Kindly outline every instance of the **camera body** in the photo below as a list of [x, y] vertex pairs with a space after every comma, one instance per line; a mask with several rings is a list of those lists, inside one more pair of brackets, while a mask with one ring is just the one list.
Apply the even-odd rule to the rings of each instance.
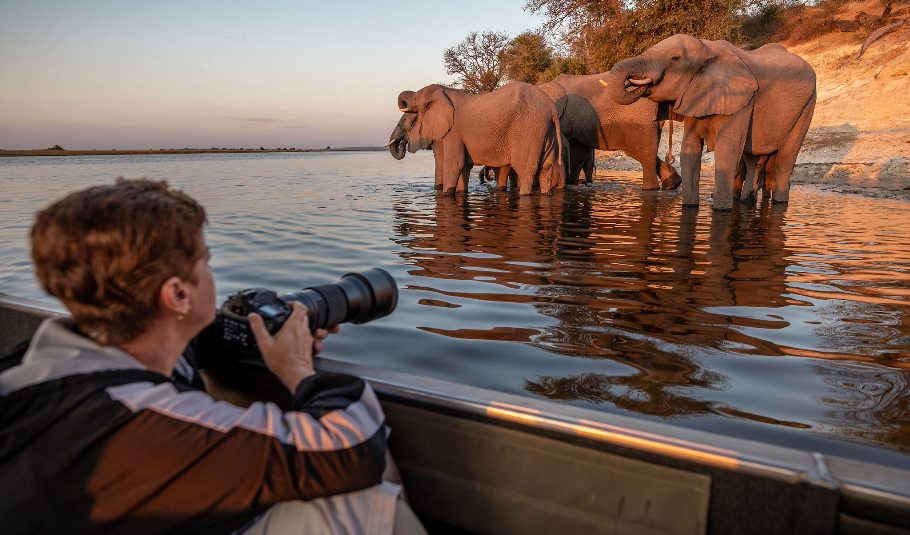
[[389, 273], [379, 268], [374, 268], [360, 273], [346, 273], [338, 283], [305, 288], [298, 292], [279, 296], [273, 291], [261, 288], [246, 289], [230, 295], [221, 307], [215, 324], [216, 336], [229, 346], [249, 356], [258, 357], [260, 354], [247, 318], [250, 313], [257, 313], [262, 317], [269, 332], [275, 335], [292, 313], [290, 301], [299, 301], [308, 308], [309, 327], [313, 332], [317, 329], [328, 329], [345, 322], [361, 324], [386, 316], [397, 307], [398, 294], [397, 285]]
[[273, 291], [260, 288], [242, 290], [229, 296], [221, 307], [219, 317], [223, 341], [240, 350], [258, 353], [258, 349], [251, 331], [247, 317], [251, 313], [258, 313], [263, 319], [266, 327], [270, 333], [275, 334], [291, 314], [291, 307], [278, 300], [277, 294]]

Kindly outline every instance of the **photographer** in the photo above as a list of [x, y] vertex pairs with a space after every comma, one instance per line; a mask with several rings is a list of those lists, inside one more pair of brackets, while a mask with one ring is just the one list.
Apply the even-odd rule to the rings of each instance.
[[246, 409], [212, 399], [202, 390], [199, 376], [181, 353], [216, 316], [216, 292], [203, 235], [206, 213], [193, 199], [163, 182], [119, 180], [115, 185], [95, 187], [68, 195], [40, 212], [32, 229], [32, 252], [38, 278], [47, 292], [64, 303], [73, 317], [46, 320], [39, 328], [20, 364], [0, 374], [0, 509], [5, 533], [46, 532], [73, 533], [425, 533], [411, 511], [398, 499], [401, 487], [381, 480], [387, 462], [385, 417], [370, 386], [356, 377], [313, 371], [312, 357], [329, 331], [309, 332], [305, 306], [292, 302], [293, 314], [274, 337], [256, 314], [249, 320], [266, 365], [293, 394], [292, 411], [284, 412], [271, 403], [255, 403]]

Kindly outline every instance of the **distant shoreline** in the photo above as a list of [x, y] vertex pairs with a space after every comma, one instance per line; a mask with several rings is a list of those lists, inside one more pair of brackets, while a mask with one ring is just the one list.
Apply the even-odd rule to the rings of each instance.
[[39, 150], [0, 150], [0, 157], [60, 156], [97, 156], [120, 155], [147, 155], [170, 154], [198, 154], [231, 153], [299, 153], [322, 152], [367, 152], [388, 150], [382, 147], [365, 147], [361, 148], [311, 149], [298, 149], [292, 150], [270, 149], [259, 150], [255, 149], [201, 149], [147, 150], [53, 150], [49, 149]]

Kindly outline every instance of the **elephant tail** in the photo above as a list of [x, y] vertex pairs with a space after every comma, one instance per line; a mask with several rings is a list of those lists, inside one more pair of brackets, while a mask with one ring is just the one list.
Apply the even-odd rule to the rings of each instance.
[[555, 128], [555, 134], [557, 141], [558, 150], [557, 155], [557, 164], [561, 166], [562, 162], [561, 155], [562, 157], [562, 138], [560, 125], [558, 116], [555, 110], [555, 106], [554, 105], [552, 117]]

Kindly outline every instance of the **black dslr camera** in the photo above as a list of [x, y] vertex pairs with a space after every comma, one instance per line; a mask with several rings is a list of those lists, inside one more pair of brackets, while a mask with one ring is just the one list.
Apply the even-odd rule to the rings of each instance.
[[361, 324], [389, 315], [396, 307], [398, 299], [397, 285], [389, 273], [379, 268], [375, 268], [359, 273], [348, 273], [337, 283], [305, 288], [298, 292], [278, 296], [274, 291], [258, 288], [243, 290], [229, 296], [221, 307], [215, 325], [221, 340], [237, 351], [258, 357], [259, 351], [247, 320], [248, 314], [255, 312], [261, 316], [270, 333], [275, 334], [291, 314], [290, 301], [299, 301], [307, 307], [310, 331], [331, 328], [341, 323], [350, 322]]

